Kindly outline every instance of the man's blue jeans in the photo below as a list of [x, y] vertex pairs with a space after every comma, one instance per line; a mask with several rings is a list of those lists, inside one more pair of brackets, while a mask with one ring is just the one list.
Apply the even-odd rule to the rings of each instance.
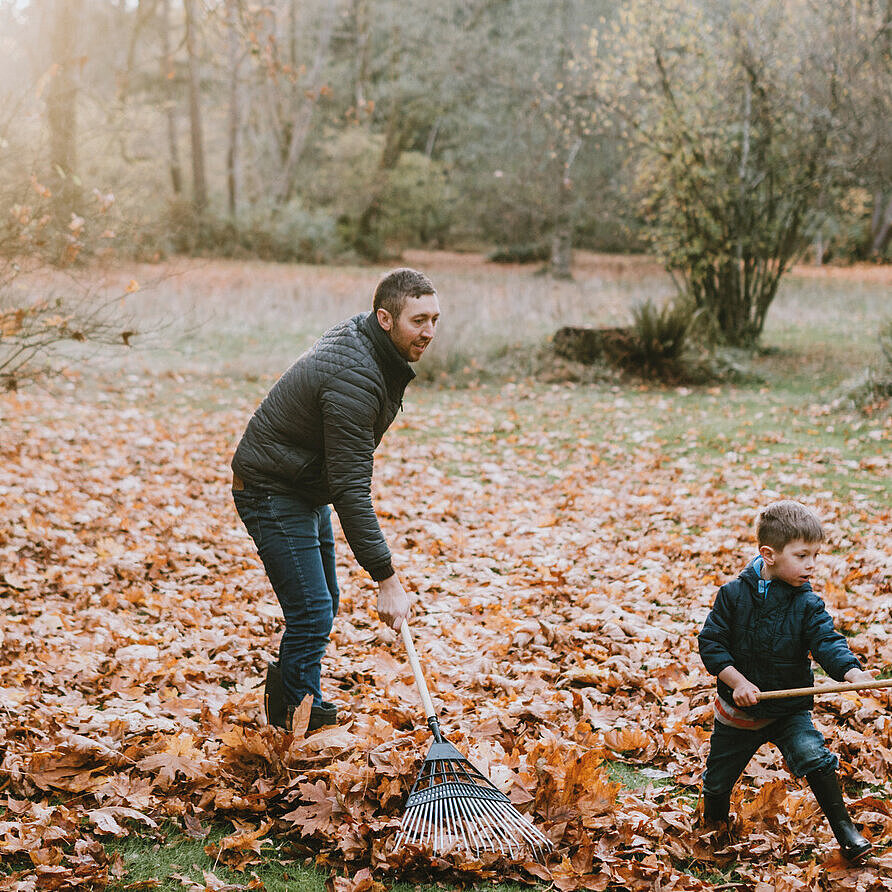
[[286, 703], [298, 705], [308, 693], [312, 694], [314, 705], [321, 705], [321, 662], [338, 608], [339, 592], [336, 578], [334, 542], [329, 505], [314, 507], [293, 496], [269, 494], [247, 488], [232, 493], [238, 513], [253, 540], [284, 615], [285, 630], [280, 643], [279, 661]]
[[772, 742], [779, 748], [791, 773], [796, 777], [802, 777], [817, 771], [838, 768], [838, 759], [826, 747], [823, 735], [815, 729], [808, 710], [777, 719], [760, 730], [749, 730], [730, 727], [716, 720], [710, 744], [710, 749], [703, 778], [703, 790], [705, 794], [718, 795], [730, 792], [755, 752], [766, 742]]

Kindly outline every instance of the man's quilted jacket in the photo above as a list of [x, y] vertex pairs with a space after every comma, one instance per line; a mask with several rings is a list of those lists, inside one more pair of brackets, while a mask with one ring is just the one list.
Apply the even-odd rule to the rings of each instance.
[[[719, 588], [715, 602], [698, 637], [699, 652], [706, 669], [715, 676], [731, 664], [762, 691], [813, 686], [814, 681], [809, 652], [833, 679], [840, 681], [849, 669], [861, 667], [843, 636], [834, 630], [833, 621], [820, 598], [808, 583], [795, 588], [780, 580], [763, 581], [757, 567], [762, 557], [755, 557], [736, 579]], [[811, 696], [762, 701], [744, 711], [753, 718], [772, 718], [811, 708], [814, 702]], [[718, 679], [718, 693], [727, 703], [734, 703], [730, 686]]]
[[374, 450], [399, 410], [405, 389], [415, 374], [380, 327], [374, 313], [356, 315], [330, 329], [281, 376], [252, 416], [235, 452], [231, 467], [250, 489], [296, 496], [314, 506], [333, 504], [354, 556], [376, 581], [392, 576], [391, 556], [374, 511], [370, 495]]

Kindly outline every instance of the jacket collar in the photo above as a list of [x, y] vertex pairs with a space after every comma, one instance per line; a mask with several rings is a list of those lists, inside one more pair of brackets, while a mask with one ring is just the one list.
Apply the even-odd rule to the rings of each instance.
[[762, 579], [761, 572], [763, 561], [761, 555], [756, 555], [738, 576], [743, 580], [756, 592], [763, 596], [771, 585], [773, 591], [777, 589], [791, 595], [796, 593], [810, 591], [811, 587], [810, 582], [796, 588], [778, 579], [769, 581]]
[[387, 333], [380, 327], [375, 313], [372, 311], [360, 321], [360, 325], [370, 337], [377, 357], [386, 375], [391, 376], [405, 385], [415, 378], [416, 374], [409, 364], [399, 353]]

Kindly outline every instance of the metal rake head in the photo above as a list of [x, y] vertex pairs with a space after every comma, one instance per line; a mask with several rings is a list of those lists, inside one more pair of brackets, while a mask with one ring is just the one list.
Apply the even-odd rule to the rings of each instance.
[[538, 861], [551, 849], [551, 843], [525, 816], [518, 812], [507, 797], [449, 743], [442, 739], [432, 744], [418, 777], [409, 795], [395, 849], [406, 843], [429, 847], [438, 852], [457, 846], [478, 857], [484, 850], [519, 858], [526, 845]]

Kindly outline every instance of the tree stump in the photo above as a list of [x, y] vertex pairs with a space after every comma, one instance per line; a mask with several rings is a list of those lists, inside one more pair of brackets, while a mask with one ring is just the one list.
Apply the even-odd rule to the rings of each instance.
[[555, 352], [563, 358], [589, 365], [603, 360], [615, 365], [623, 365], [629, 354], [632, 340], [631, 329], [626, 327], [598, 328], [565, 326], [556, 331], [553, 341]]

